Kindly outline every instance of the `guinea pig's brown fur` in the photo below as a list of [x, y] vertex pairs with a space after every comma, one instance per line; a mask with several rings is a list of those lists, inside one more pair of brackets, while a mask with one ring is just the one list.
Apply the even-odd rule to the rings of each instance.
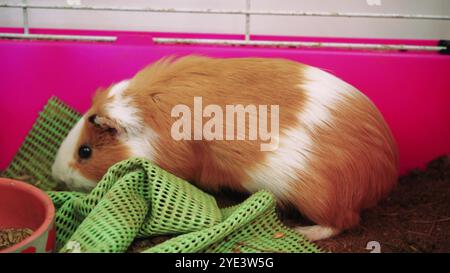
[[[304, 215], [319, 225], [298, 230], [313, 240], [322, 239], [359, 224], [360, 210], [373, 206], [394, 187], [397, 179], [398, 156], [394, 139], [381, 114], [369, 99], [350, 85], [319, 69], [289, 60], [254, 58], [218, 59], [195, 56], [177, 58], [165, 58], [141, 70], [118, 91], [112, 86], [104, 91], [97, 92], [91, 108], [83, 117], [76, 135], [65, 149], [72, 153], [68, 165], [77, 176], [90, 181], [99, 181], [110, 166], [119, 161], [134, 156], [145, 157], [170, 172], [193, 183], [206, 190], [216, 191], [222, 188], [253, 192], [263, 188], [271, 190], [281, 203], [295, 206]], [[273, 151], [260, 151], [261, 140], [175, 140], [171, 135], [171, 127], [176, 119], [170, 115], [175, 105], [185, 105], [194, 110], [194, 97], [201, 97], [203, 106], [214, 104], [226, 110], [226, 105], [279, 105], [279, 148]], [[78, 147], [86, 144], [92, 146], [92, 155], [87, 159], [79, 158]], [[61, 179], [77, 180], [60, 174]], [[120, 114], [111, 116], [112, 109]], [[247, 121], [245, 133], [250, 129]], [[203, 124], [209, 119], [203, 117]]]

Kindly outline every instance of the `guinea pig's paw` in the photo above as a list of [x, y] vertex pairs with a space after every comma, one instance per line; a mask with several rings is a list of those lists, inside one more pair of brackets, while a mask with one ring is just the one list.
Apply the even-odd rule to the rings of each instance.
[[335, 228], [325, 226], [315, 225], [313, 226], [306, 226], [298, 227], [294, 228], [297, 232], [305, 236], [308, 240], [313, 241], [323, 240], [329, 238], [330, 238], [340, 233], [340, 230]]

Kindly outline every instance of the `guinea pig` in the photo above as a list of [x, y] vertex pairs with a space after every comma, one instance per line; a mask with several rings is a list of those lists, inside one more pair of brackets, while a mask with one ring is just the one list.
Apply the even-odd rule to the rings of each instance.
[[[216, 191], [223, 188], [250, 193], [263, 189], [272, 192], [280, 204], [295, 207], [303, 215], [313, 221], [315, 225], [295, 228], [312, 241], [331, 237], [359, 224], [361, 210], [374, 206], [396, 185], [398, 173], [398, 152], [393, 136], [382, 115], [370, 100], [354, 87], [329, 73], [317, 68], [290, 60], [266, 58], [213, 58], [198, 56], [177, 57], [164, 58], [144, 68], [132, 78], [121, 81], [104, 90], [98, 90], [93, 99], [92, 106], [82, 117], [70, 132], [59, 149], [52, 171], [55, 178], [66, 183], [69, 188], [80, 190], [91, 190], [113, 164], [131, 157], [145, 158], [177, 176], [186, 180], [207, 191]], [[228, 137], [208, 139], [195, 137], [204, 127], [186, 125], [183, 139], [173, 136], [174, 125], [182, 115], [173, 109], [194, 109], [198, 98], [202, 98], [201, 107], [209, 104], [224, 110], [231, 105], [277, 106], [268, 112], [278, 115], [277, 126], [279, 134], [274, 136], [272, 149], [261, 149], [264, 140], [247, 137], [238, 140]], [[212, 115], [210, 111], [199, 118], [204, 126]], [[246, 108], [245, 115], [249, 120], [259, 113]], [[226, 125], [237, 124], [237, 120], [225, 121]], [[225, 132], [223, 127], [215, 129], [219, 134]], [[250, 130], [249, 121], [243, 127]], [[225, 117], [214, 111], [217, 118]], [[187, 122], [196, 118], [187, 116]]]

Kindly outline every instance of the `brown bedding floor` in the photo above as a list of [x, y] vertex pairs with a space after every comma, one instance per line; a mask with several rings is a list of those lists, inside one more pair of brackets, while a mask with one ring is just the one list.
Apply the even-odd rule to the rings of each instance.
[[414, 169], [404, 176], [400, 177], [397, 187], [385, 200], [381, 201], [377, 207], [364, 211], [359, 227], [345, 232], [334, 238], [316, 243], [325, 250], [333, 252], [370, 252], [366, 248], [368, 241], [376, 241], [380, 243], [381, 252], [421, 252], [425, 253], [436, 252], [450, 252], [450, 156], [442, 156], [430, 162], [424, 170]]
[[[379, 252], [450, 252], [450, 156], [441, 156], [429, 163], [425, 169], [416, 169], [399, 178], [398, 186], [386, 199], [381, 201], [379, 205], [362, 213], [360, 225], [354, 229], [346, 231], [333, 238], [316, 242], [324, 251], [335, 252], [356, 252], [367, 253], [371, 251], [366, 249], [368, 242], [375, 241], [379, 243]], [[169, 239], [169, 235], [137, 240], [129, 247], [129, 252], [138, 252]], [[285, 224], [289, 226], [312, 224], [295, 211], [286, 211], [278, 213]], [[222, 207], [242, 202], [248, 196], [234, 193], [225, 192], [216, 196], [220, 207]]]

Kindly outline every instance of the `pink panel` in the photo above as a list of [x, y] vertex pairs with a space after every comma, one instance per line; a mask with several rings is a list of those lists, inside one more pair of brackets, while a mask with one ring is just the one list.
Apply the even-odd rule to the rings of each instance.
[[[395, 52], [378, 52], [320, 49], [281, 49], [271, 48], [177, 45], [156, 45], [151, 42], [151, 36], [167, 37], [176, 36], [176, 34], [160, 33], [90, 31], [34, 30], [34, 33], [64, 33], [119, 36], [118, 42], [112, 43], [26, 41], [0, 40], [0, 169], [5, 168], [13, 157], [37, 116], [38, 112], [53, 94], [80, 111], [84, 111], [88, 108], [92, 94], [100, 86], [105, 87], [116, 81], [133, 76], [137, 71], [146, 65], [166, 55], [185, 55], [194, 53], [218, 57], [241, 57], [250, 56], [287, 58], [322, 68], [338, 76], [355, 86], [369, 97], [380, 109], [390, 126], [399, 145], [402, 171], [421, 166], [433, 157], [450, 152], [450, 56], [433, 53]], [[413, 43], [427, 45], [435, 45], [437, 41], [414, 41], [324, 38], [329, 41], [392, 43]], [[222, 38], [242, 38], [238, 35], [195, 35], [195, 37]], [[274, 39], [285, 40], [289, 37], [255, 37], [255, 39]], [[306, 41], [325, 40], [316, 38], [295, 38]], [[18, 29], [0, 29], [2, 31], [18, 32]], [[177, 36], [194, 37], [193, 35], [181, 34]]]

